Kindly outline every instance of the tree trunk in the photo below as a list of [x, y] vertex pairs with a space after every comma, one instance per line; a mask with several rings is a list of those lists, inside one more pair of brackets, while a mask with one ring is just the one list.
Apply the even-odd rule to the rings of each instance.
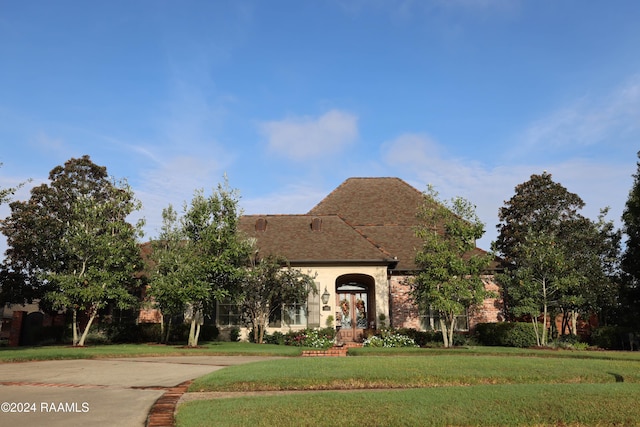
[[161, 342], [165, 344], [168, 344], [169, 341], [172, 324], [172, 318], [170, 317], [168, 321], [166, 326], [166, 330], [164, 334], [162, 335], [161, 336]]
[[256, 315], [252, 321], [253, 327], [253, 334], [254, 342], [256, 343], [260, 343], [259, 339], [259, 335], [260, 323], [261, 316]]
[[546, 279], [542, 279], [543, 295], [543, 326], [541, 344], [542, 346], [546, 346], [548, 341], [547, 324], [547, 315], [548, 311], [547, 298]]
[[201, 326], [202, 326], [200, 322], [197, 322], [196, 325], [196, 329], [194, 339], [194, 347], [197, 347], [198, 345], [199, 339], [199, 335], [201, 330]]
[[262, 315], [260, 324], [259, 329], [259, 343], [262, 344], [264, 340], [264, 336], [266, 328], [267, 327], [269, 314], [267, 313]]
[[541, 339], [539, 331], [538, 323], [537, 319], [538, 318], [533, 315], [531, 315], [532, 321], [533, 326], [536, 337], [537, 345], [540, 346], [541, 346]]
[[574, 336], [577, 336], [577, 323], [578, 315], [579, 315], [577, 310], [572, 310], [571, 315], [571, 331]]
[[454, 345], [453, 339], [455, 326], [456, 318], [456, 317], [454, 313], [451, 313], [450, 328], [448, 332], [449, 332], [449, 346], [451, 347], [455, 346]]
[[86, 326], [85, 327], [79, 342], [77, 346], [84, 346], [84, 344], [90, 328], [93, 322], [97, 315], [97, 308], [92, 308], [91, 311], [91, 315]]
[[563, 309], [562, 312], [562, 326], [561, 335], [565, 335], [565, 331], [569, 331], [570, 333], [570, 314], [567, 310]]
[[441, 317], [440, 317], [439, 321], [443, 338], [443, 346], [446, 348], [450, 347], [449, 340], [449, 336], [447, 328], [447, 324], [445, 320]]
[[188, 342], [188, 346], [191, 347], [195, 347], [197, 346], [197, 342], [195, 333], [196, 327], [196, 318], [197, 317], [193, 316], [191, 321]]
[[72, 311], [72, 332], [73, 336], [72, 341], [73, 346], [77, 346], [79, 341], [78, 337], [77, 318], [77, 310], [74, 308]]
[[197, 347], [200, 330], [200, 328], [203, 323], [203, 317], [202, 313], [200, 309], [193, 309], [192, 313], [190, 330], [189, 334], [188, 345], [190, 347]]
[[189, 339], [187, 343], [188, 347], [194, 347], [198, 344], [196, 342], [195, 344], [196, 328], [196, 321], [195, 317], [191, 319], [191, 326], [189, 329]]

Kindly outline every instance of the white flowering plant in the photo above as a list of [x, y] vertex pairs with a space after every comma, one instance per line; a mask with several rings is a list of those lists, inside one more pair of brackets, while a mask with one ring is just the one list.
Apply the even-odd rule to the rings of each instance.
[[363, 341], [363, 347], [383, 347], [387, 348], [396, 347], [418, 347], [418, 346], [413, 339], [405, 335], [400, 334], [390, 330], [383, 330], [379, 335], [375, 335], [368, 338]]

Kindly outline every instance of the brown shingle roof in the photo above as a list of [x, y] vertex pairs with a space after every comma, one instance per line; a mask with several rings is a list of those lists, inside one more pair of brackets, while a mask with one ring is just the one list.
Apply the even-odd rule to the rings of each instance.
[[416, 214], [419, 206], [423, 203], [423, 194], [415, 188], [398, 178], [386, 178], [350, 178], [345, 181], [309, 212], [309, 214], [338, 214], [361, 233], [374, 241], [398, 259], [397, 269], [410, 270], [415, 268], [414, 260], [416, 251], [421, 245], [421, 241], [415, 236], [414, 228], [417, 224]]
[[372, 225], [414, 225], [416, 221], [416, 214], [418, 206], [422, 203], [423, 197], [422, 193], [399, 178], [349, 178], [333, 191], [309, 212], [310, 215], [323, 215], [338, 214], [348, 223], [353, 226]]
[[[424, 199], [422, 193], [399, 178], [351, 178], [346, 180], [305, 215], [254, 215], [241, 217], [240, 229], [248, 235], [257, 239], [261, 253], [282, 255], [293, 263], [297, 261], [320, 262], [386, 262], [399, 270], [415, 270], [415, 254], [422, 244], [421, 240], [415, 236], [414, 228], [418, 223], [416, 214]], [[322, 232], [311, 231], [311, 223], [314, 217], [322, 218]], [[259, 217], [267, 220], [267, 231], [257, 232], [254, 226]], [[484, 252], [476, 248], [475, 253]]]
[[[328, 262], [337, 263], [341, 262], [389, 264], [392, 260], [392, 256], [346, 223], [343, 219], [336, 215], [250, 215], [241, 217], [239, 225], [239, 230], [249, 237], [255, 238], [261, 255], [266, 255], [270, 254], [284, 256], [294, 265], [306, 262]], [[260, 219], [266, 220], [266, 228], [263, 232], [256, 229], [256, 222]], [[320, 230], [313, 230], [311, 225], [315, 217], [321, 220]]]

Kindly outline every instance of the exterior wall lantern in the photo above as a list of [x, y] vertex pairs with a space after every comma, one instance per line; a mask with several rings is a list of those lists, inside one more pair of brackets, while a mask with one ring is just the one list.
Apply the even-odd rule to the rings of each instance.
[[321, 296], [321, 300], [324, 305], [328, 304], [329, 298], [330, 298], [330, 294], [328, 292], [326, 286], [325, 289], [322, 295]]
[[330, 296], [325, 285], [325, 289], [321, 297], [322, 305], [323, 303], [322, 311], [330, 311], [331, 309], [329, 305], [328, 304]]

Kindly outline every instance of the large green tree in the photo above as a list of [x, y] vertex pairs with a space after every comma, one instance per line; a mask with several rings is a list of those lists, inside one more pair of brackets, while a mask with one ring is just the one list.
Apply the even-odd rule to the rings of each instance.
[[[624, 313], [620, 320], [623, 323], [636, 327], [640, 326], [640, 161], [637, 161], [637, 171], [633, 176], [634, 180], [628, 197], [622, 217], [623, 225], [623, 230], [626, 237], [625, 248], [622, 258], [621, 265], [625, 275], [624, 285], [622, 295], [622, 304]], [[640, 158], [640, 151], [637, 156]]]
[[207, 197], [202, 190], [197, 190], [190, 204], [185, 204], [182, 215], [178, 216], [170, 205], [163, 213], [164, 223], [163, 228], [158, 239], [152, 242], [150, 287], [148, 293], [161, 309], [171, 314], [182, 312], [190, 326], [188, 345], [194, 348], [198, 343], [200, 328], [204, 321], [205, 314], [215, 303], [236, 292], [244, 275], [244, 267], [247, 262], [250, 244], [239, 235], [237, 228], [239, 217], [237, 196], [235, 191], [229, 189], [226, 183]]
[[[572, 276], [573, 272], [563, 251], [557, 240], [557, 236], [549, 233], [539, 232], [530, 230], [516, 247], [518, 251], [518, 269], [509, 270], [503, 275], [499, 275], [498, 279], [504, 289], [508, 290], [509, 299], [511, 306], [512, 314], [518, 317], [525, 316], [530, 317], [533, 324], [538, 345], [546, 345], [548, 340], [548, 332], [545, 326], [549, 318], [549, 306], [552, 301], [557, 301], [564, 288], [569, 287], [572, 282], [577, 279]], [[542, 322], [538, 321], [542, 314]]]
[[547, 344], [547, 322], [557, 314], [563, 314], [563, 325], [567, 325], [575, 334], [578, 313], [586, 314], [601, 311], [612, 304], [615, 285], [614, 279], [615, 257], [618, 249], [619, 237], [611, 222], [605, 220], [606, 210], [604, 210], [596, 223], [579, 214], [585, 203], [577, 194], [569, 192], [564, 186], [553, 181], [551, 175], [545, 172], [540, 175], [532, 175], [529, 181], [516, 186], [514, 195], [499, 211], [498, 238], [493, 244], [494, 250], [506, 260], [509, 266], [504, 274], [499, 277], [507, 318], [513, 318], [528, 314], [535, 325], [539, 316], [543, 318], [544, 329], [539, 336], [540, 345]]
[[445, 348], [453, 345], [453, 334], [457, 316], [463, 313], [469, 307], [481, 303], [488, 294], [481, 277], [491, 263], [491, 258], [488, 254], [476, 251], [475, 243], [484, 233], [484, 225], [476, 215], [474, 206], [468, 201], [460, 197], [452, 199], [450, 203], [438, 199], [438, 194], [430, 187], [424, 195], [424, 201], [419, 209], [418, 216], [420, 224], [416, 231], [417, 236], [422, 239], [422, 246], [415, 257], [419, 272], [410, 280], [411, 296], [422, 312], [430, 311], [439, 313], [440, 325]]
[[270, 256], [260, 259], [253, 258], [242, 282], [239, 297], [241, 309], [247, 321], [253, 327], [254, 342], [262, 343], [269, 319], [273, 314], [282, 309], [286, 309], [295, 304], [305, 303], [310, 292], [318, 293], [313, 277], [291, 267], [284, 258]]
[[134, 225], [128, 222], [127, 217], [141, 207], [126, 181], [116, 181], [108, 177], [106, 168], [93, 163], [88, 156], [71, 159], [64, 164], [53, 169], [49, 175], [50, 182], [33, 188], [28, 202], [11, 202], [11, 214], [0, 228], [7, 237], [8, 246], [6, 264], [7, 274], [29, 291], [28, 298], [39, 298], [41, 307], [71, 312], [73, 321], [73, 345], [84, 345], [89, 330], [100, 310], [110, 304], [127, 309], [137, 301], [133, 293], [137, 290], [138, 280], [135, 273], [142, 267], [137, 238], [142, 236], [142, 220]]
[[168, 342], [173, 322], [177, 318], [181, 319], [185, 312], [187, 301], [184, 283], [189, 283], [189, 277], [191, 273], [189, 247], [186, 243], [186, 236], [178, 221], [177, 213], [171, 205], [163, 210], [162, 215], [163, 221], [158, 239], [150, 242], [150, 251], [145, 259], [151, 279], [147, 295], [153, 298], [146, 302], [162, 312], [162, 325], [161, 342]]

